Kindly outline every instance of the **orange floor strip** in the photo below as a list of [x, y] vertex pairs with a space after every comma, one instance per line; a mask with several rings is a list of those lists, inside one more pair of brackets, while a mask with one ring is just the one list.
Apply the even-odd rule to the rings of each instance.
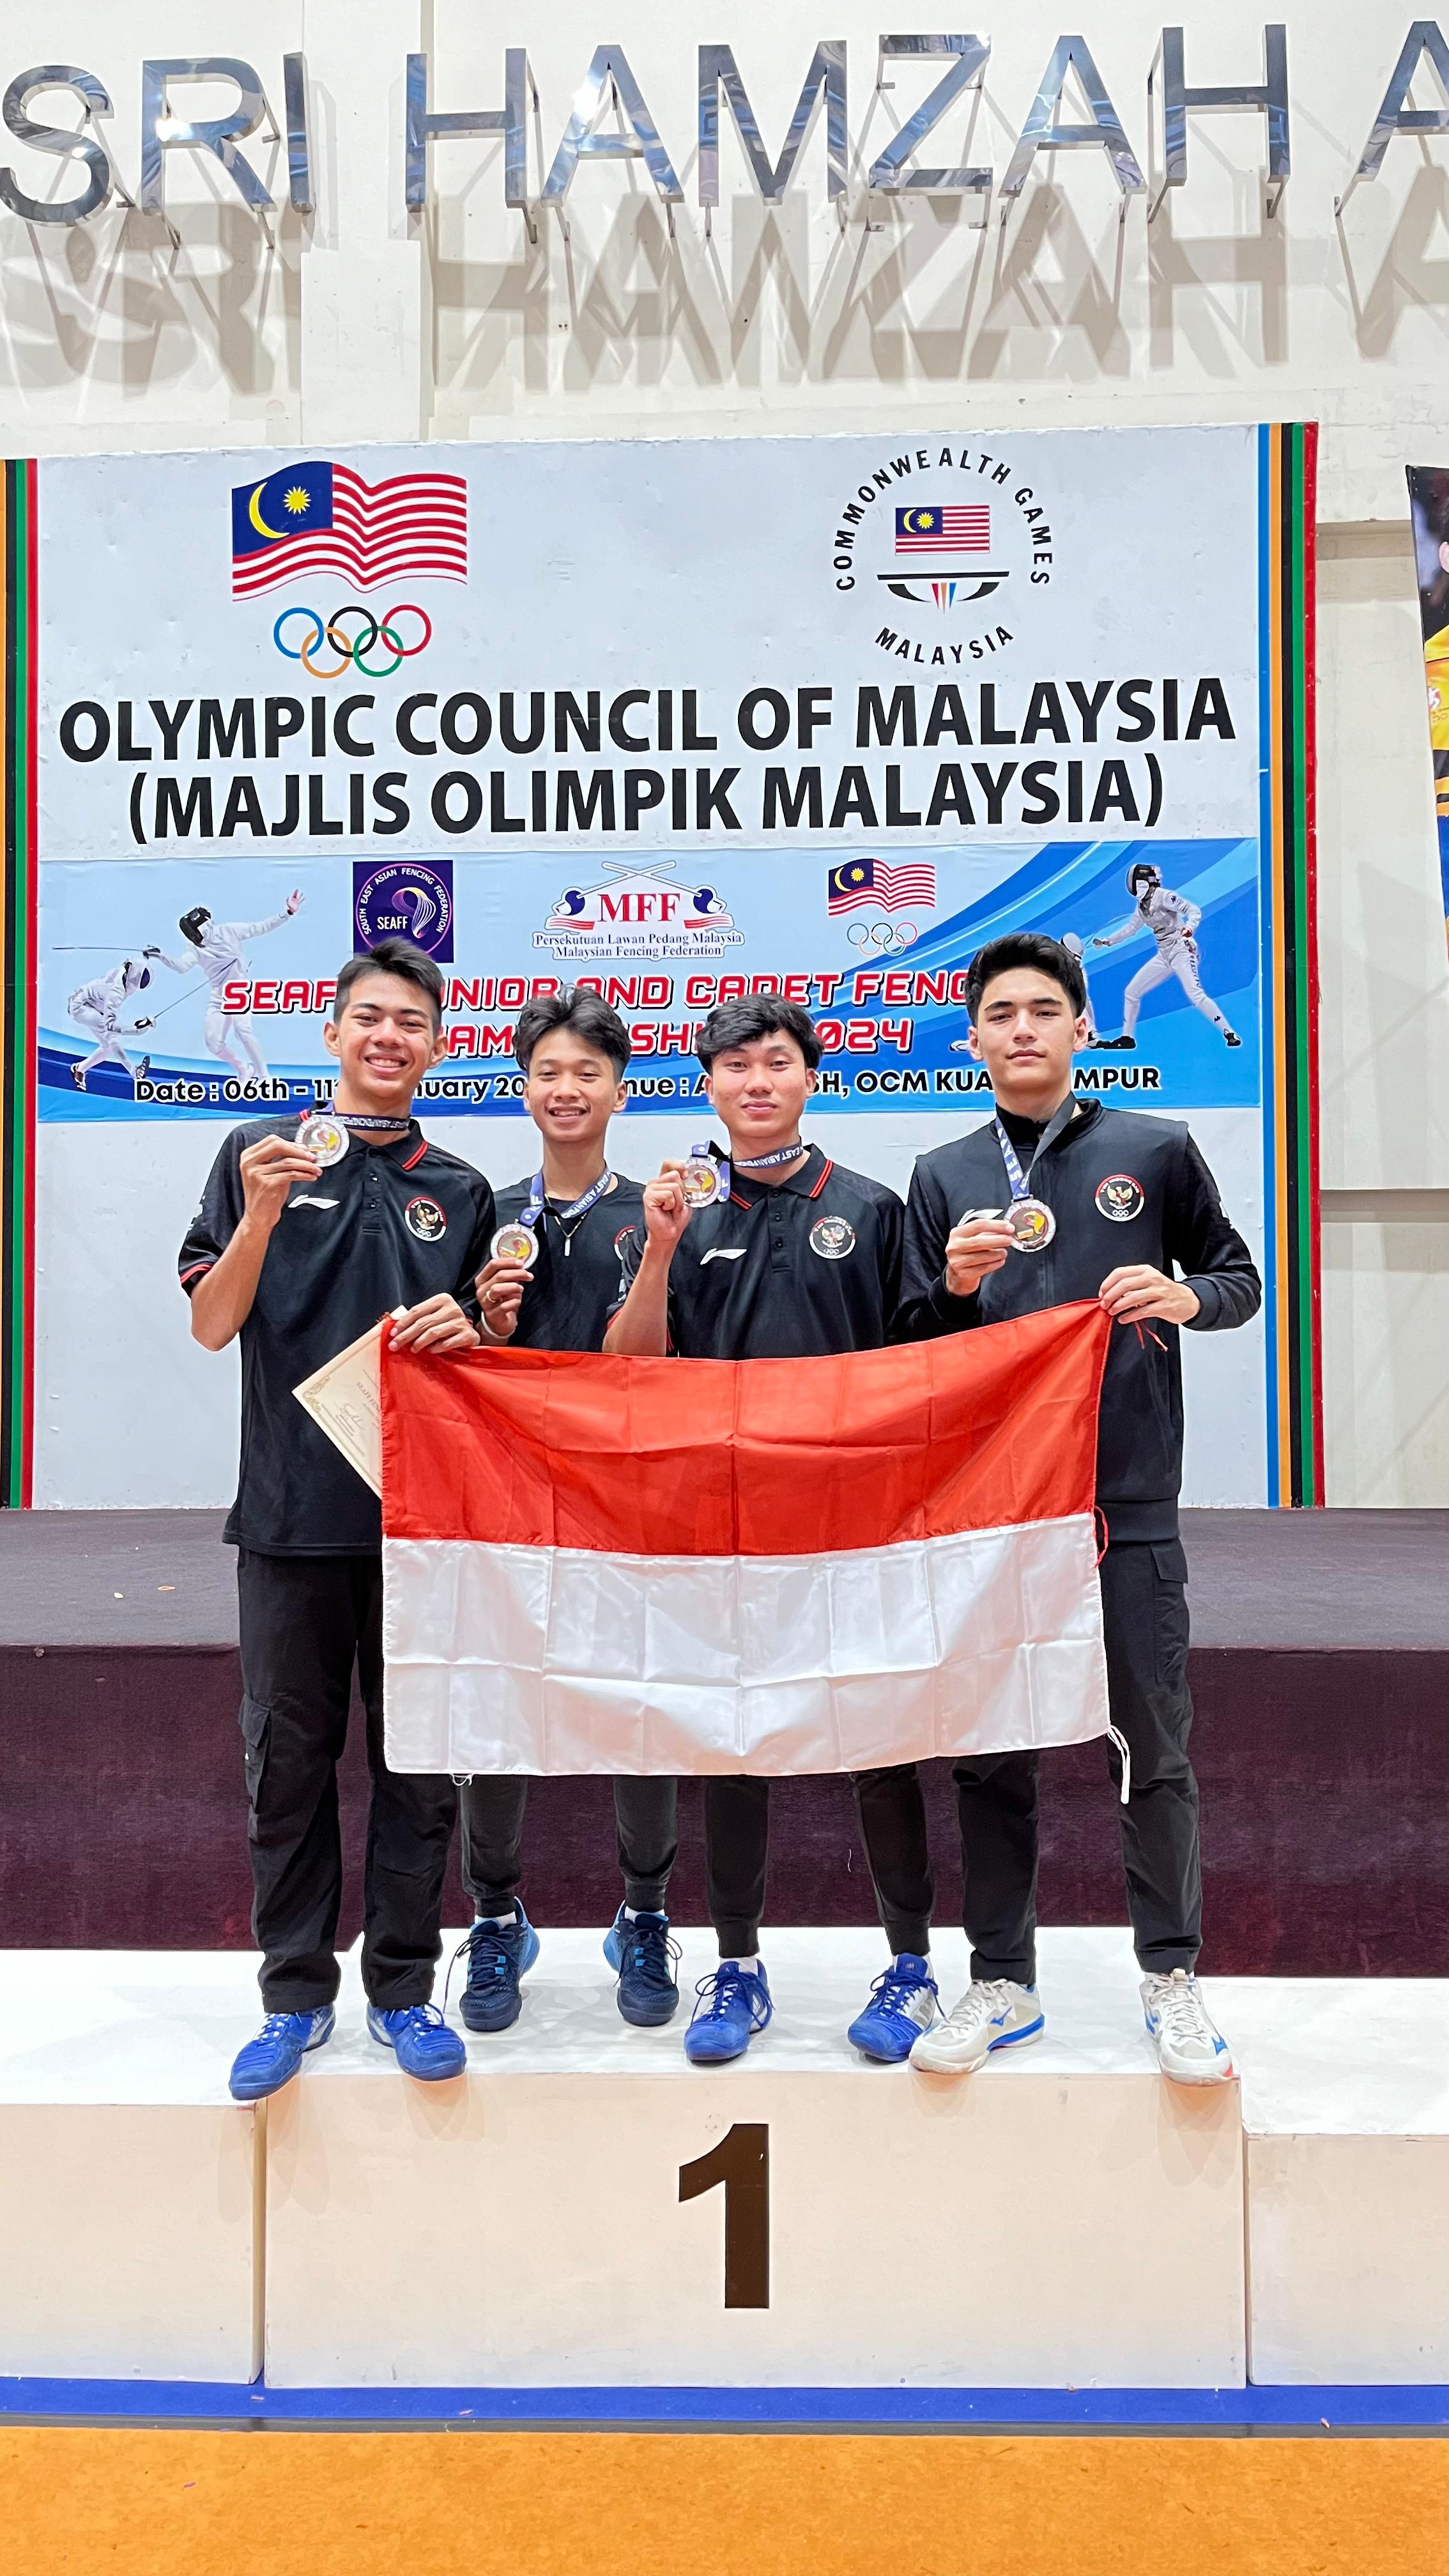
[[452, 2576], [481, 2563], [515, 2576], [979, 2576], [1434, 2576], [1449, 2565], [1449, 2443], [1431, 2440], [1119, 2437], [257, 2432], [12, 2427], [0, 2433], [0, 2557], [11, 2576]]

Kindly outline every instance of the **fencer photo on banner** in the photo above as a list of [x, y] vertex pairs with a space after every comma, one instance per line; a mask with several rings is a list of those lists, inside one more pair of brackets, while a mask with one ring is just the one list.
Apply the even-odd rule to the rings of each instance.
[[1449, 468], [1408, 468], [1410, 507], [1420, 605], [1440, 863], [1446, 931], [1449, 935]]
[[[990, 1109], [985, 1071], [967, 1047], [965, 970], [984, 941], [1015, 928], [1053, 933], [1081, 959], [1089, 995], [1081, 1096], [1194, 1121], [1255, 1248], [1271, 1203], [1278, 1031], [1271, 987], [1275, 641], [1273, 444], [1296, 431], [1190, 429], [500, 444], [307, 453], [280, 465], [253, 452], [43, 460], [37, 468], [39, 1348], [62, 1325], [63, 1286], [98, 1202], [113, 1228], [175, 1233], [228, 1122], [329, 1104], [334, 1066], [322, 1039], [341, 960], [401, 932], [443, 972], [446, 1053], [421, 1086], [417, 1111], [502, 1186], [518, 1178], [530, 1149], [512, 1029], [524, 1001], [568, 982], [592, 983], [622, 1014], [632, 1044], [625, 1160], [642, 1176], [693, 1141], [703, 1086], [693, 1035], [717, 1001], [766, 988], [810, 1009], [824, 1045], [815, 1115], [852, 1162], [903, 1188], [915, 1156]], [[1261, 1500], [1272, 1477], [1273, 1363], [1258, 1346], [1228, 1385], [1205, 1499]], [[137, 1385], [159, 1384], [163, 1324], [146, 1297], [116, 1323]], [[185, 1499], [203, 1499], [230, 1428], [206, 1420], [203, 1394]], [[62, 1428], [37, 1472], [78, 1493]], [[158, 1459], [149, 1500], [183, 1499]]]

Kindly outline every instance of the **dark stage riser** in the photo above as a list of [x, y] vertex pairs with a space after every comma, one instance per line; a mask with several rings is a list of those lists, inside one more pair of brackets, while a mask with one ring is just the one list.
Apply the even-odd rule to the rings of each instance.
[[[1202, 1789], [1206, 1971], [1232, 1974], [1449, 1976], [1449, 1654], [1422, 1650], [1195, 1649], [1189, 1669], [1198, 1713], [1192, 1747]], [[235, 1650], [226, 1647], [0, 1648], [0, 1947], [220, 1948], [249, 1946], [249, 1895]], [[874, 1915], [850, 1788], [843, 1780], [813, 1777], [775, 1784], [768, 1921], [801, 1925], [869, 1922]], [[1100, 1925], [1125, 1921], [1113, 1795], [1100, 1746], [1045, 1754], [1040, 1918], [1046, 1923]], [[620, 1901], [608, 1782], [555, 1779], [532, 1784], [524, 1902], [543, 1925], [604, 1925]], [[959, 1920], [959, 1858], [948, 1764], [927, 1773], [940, 1921]], [[672, 1910], [681, 1922], [705, 1921], [698, 1786], [686, 1783]], [[341, 1788], [350, 1868], [341, 1940], [355, 1936], [365, 1779], [360, 1727], [354, 1723]], [[460, 1923], [467, 1910], [457, 1883], [447, 1914]]]

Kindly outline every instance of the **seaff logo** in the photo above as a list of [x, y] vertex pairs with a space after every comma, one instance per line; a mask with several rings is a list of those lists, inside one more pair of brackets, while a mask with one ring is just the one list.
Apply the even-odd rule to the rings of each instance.
[[875, 648], [897, 659], [946, 671], [993, 657], [1011, 648], [1034, 595], [1040, 596], [1054, 576], [1055, 544], [1047, 501], [1010, 459], [977, 447], [930, 444], [881, 458], [840, 505], [830, 562], [836, 593], [851, 597], [869, 619]]
[[358, 949], [367, 950], [386, 937], [403, 936], [440, 964], [454, 961], [453, 862], [449, 859], [428, 861], [413, 859], [380, 864], [364, 861], [353, 862], [354, 926]]

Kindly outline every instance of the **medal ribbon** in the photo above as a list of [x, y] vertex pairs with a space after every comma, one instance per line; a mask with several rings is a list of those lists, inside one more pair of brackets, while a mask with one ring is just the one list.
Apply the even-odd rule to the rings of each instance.
[[349, 1132], [374, 1133], [400, 1136], [408, 1133], [411, 1123], [410, 1119], [400, 1119], [332, 1110], [321, 1114], [334, 1116]]
[[[996, 1118], [993, 1122], [1011, 1192], [1013, 1202], [1024, 1200], [1031, 1196], [1027, 1176], [1024, 1172], [1015, 1149], [1000, 1119]], [[1040, 1140], [1032, 1159], [1033, 1168], [1040, 1151]]]
[[757, 1171], [776, 1167], [798, 1160], [811, 1149], [798, 1140], [791, 1144], [775, 1150], [763, 1156], [751, 1158], [736, 1158], [736, 1166], [743, 1171]]
[[[554, 1213], [564, 1222], [584, 1216], [610, 1187], [614, 1177], [607, 1165], [601, 1175], [580, 1198], [567, 1206], [555, 1208]], [[541, 1170], [534, 1175], [529, 1187], [528, 1200], [515, 1221], [532, 1232], [544, 1210], [546, 1202], [544, 1175]]]
[[1033, 1196], [1028, 1185], [1030, 1176], [1047, 1145], [1068, 1125], [1076, 1113], [1076, 1101], [1070, 1096], [1061, 1103], [1038, 1140], [1028, 1171], [1024, 1173], [1015, 1149], [999, 1117], [994, 1118], [993, 1123], [1014, 1203]]

